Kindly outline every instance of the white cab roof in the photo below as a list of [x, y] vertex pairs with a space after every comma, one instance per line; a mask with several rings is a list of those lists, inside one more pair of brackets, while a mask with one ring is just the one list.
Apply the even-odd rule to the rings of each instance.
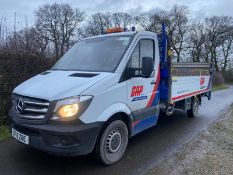
[[132, 32], [134, 31], [130, 31], [126, 32], [123, 32], [111, 33], [98, 35], [82, 39], [84, 40], [94, 38], [96, 38], [110, 36], [131, 36], [135, 35], [140, 36], [140, 35], [147, 36], [152, 36], [157, 37], [156, 33], [148, 31], [140, 31], [136, 32], [138, 31]]

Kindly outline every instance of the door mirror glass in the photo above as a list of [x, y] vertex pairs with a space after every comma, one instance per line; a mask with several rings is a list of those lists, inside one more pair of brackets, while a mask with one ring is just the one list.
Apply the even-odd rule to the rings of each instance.
[[143, 57], [142, 60], [142, 76], [147, 78], [150, 77], [150, 76], [153, 71], [154, 67], [153, 62], [153, 58], [151, 57]]

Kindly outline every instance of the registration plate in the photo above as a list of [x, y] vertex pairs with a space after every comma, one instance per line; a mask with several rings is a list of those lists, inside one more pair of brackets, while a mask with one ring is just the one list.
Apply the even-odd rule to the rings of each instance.
[[23, 143], [28, 145], [29, 143], [29, 136], [23, 134], [13, 128], [12, 129], [12, 137], [13, 137], [19, 141]]

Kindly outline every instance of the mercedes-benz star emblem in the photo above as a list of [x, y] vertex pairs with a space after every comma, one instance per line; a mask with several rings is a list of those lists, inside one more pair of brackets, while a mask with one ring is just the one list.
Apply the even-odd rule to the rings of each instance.
[[17, 103], [16, 108], [19, 113], [22, 113], [24, 109], [24, 101], [21, 99], [19, 99]]

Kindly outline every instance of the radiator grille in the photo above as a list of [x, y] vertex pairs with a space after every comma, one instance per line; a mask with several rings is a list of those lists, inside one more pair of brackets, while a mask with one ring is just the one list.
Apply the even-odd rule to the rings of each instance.
[[12, 97], [12, 101], [14, 109], [20, 118], [29, 119], [41, 120], [44, 119], [49, 107], [49, 101], [41, 99], [34, 98], [22, 96], [17, 95], [13, 95]]

